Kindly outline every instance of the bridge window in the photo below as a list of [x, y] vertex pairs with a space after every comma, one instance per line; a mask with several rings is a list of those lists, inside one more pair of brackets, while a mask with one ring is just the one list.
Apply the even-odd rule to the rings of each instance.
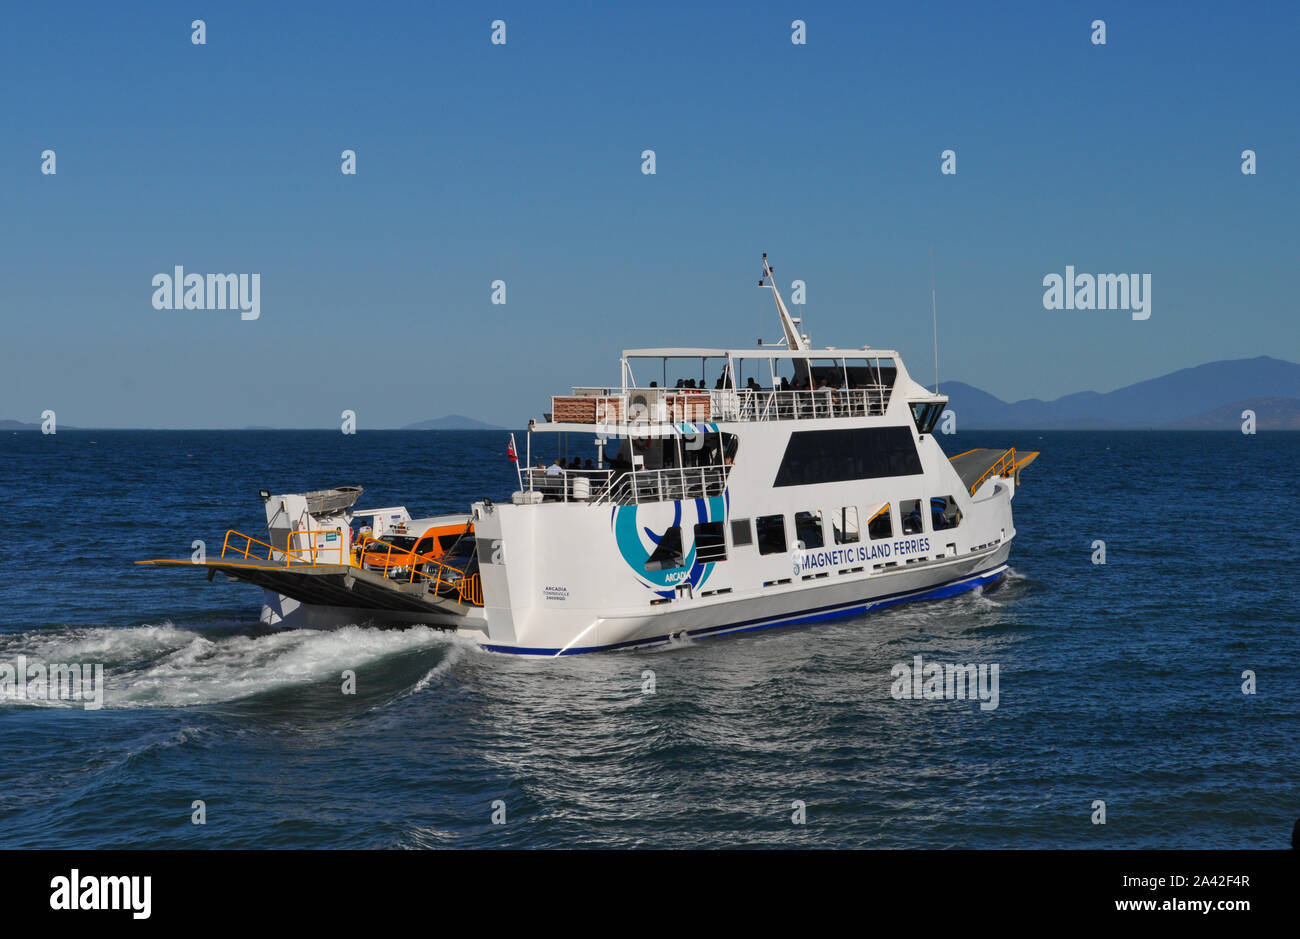
[[890, 504], [886, 504], [876, 512], [868, 522], [868, 530], [870, 538], [874, 540], [893, 538], [892, 513]]
[[902, 535], [919, 534], [924, 531], [924, 523], [920, 499], [905, 500], [900, 503], [900, 509], [902, 521]]
[[804, 549], [811, 549], [824, 547], [824, 537], [821, 514], [808, 511], [795, 513], [796, 540], [801, 543]]
[[952, 496], [931, 498], [931, 521], [933, 530], [938, 531], [957, 527], [961, 520], [961, 513]]
[[645, 567], [647, 571], [681, 568], [684, 564], [680, 526], [671, 526], [664, 533], [655, 550], [647, 561]]
[[934, 403], [912, 403], [911, 408], [918, 432], [923, 435], [932, 433], [934, 427], [942, 415], [945, 403], [939, 402]]
[[848, 506], [842, 508], [832, 515], [832, 525], [835, 544], [857, 543], [860, 539], [858, 510], [856, 506]]
[[757, 536], [760, 555], [765, 555], [786, 552], [786, 541], [784, 519], [782, 515], [759, 516], [756, 520]]
[[719, 521], [699, 524], [695, 526], [694, 532], [696, 553], [696, 560], [701, 563], [725, 561], [727, 557], [724, 523]]

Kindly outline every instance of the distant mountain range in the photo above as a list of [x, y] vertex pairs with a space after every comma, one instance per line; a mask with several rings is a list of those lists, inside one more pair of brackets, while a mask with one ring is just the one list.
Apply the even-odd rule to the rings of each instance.
[[949, 406], [956, 414], [958, 432], [967, 429], [1066, 429], [1145, 428], [1215, 430], [1240, 430], [1242, 410], [1253, 410], [1259, 430], [1300, 430], [1300, 365], [1263, 355], [1255, 358], [1214, 362], [1186, 369], [1104, 393], [1080, 392], [1049, 401], [1029, 399], [1008, 403], [966, 383], [954, 381], [940, 384], [940, 391], [949, 396]]
[[456, 414], [406, 425], [402, 430], [503, 430], [504, 428], [461, 415]]

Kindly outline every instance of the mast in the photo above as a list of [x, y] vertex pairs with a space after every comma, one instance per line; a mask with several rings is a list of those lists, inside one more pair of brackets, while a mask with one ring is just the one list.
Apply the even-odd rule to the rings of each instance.
[[763, 267], [764, 277], [760, 279], [759, 286], [771, 288], [781, 320], [782, 327], [788, 348], [792, 350], [805, 350], [809, 348], [806, 338], [799, 331], [800, 322], [789, 314], [774, 280], [773, 269], [768, 263], [767, 254], [763, 253]]
[[933, 255], [933, 249], [930, 245], [930, 271], [932, 302], [932, 314], [934, 341], [935, 392], [936, 396], [939, 392], [939, 370], [937, 346], [937, 309], [935, 299], [934, 264]]

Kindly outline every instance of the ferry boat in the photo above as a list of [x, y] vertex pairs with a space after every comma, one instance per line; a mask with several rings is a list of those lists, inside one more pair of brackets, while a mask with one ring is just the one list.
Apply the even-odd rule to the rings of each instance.
[[[649, 348], [624, 350], [618, 386], [578, 387], [552, 398], [550, 411], [528, 425], [526, 446], [518, 471], [519, 489], [507, 500], [474, 502], [465, 514], [414, 520], [404, 506], [354, 511], [359, 487], [262, 497], [268, 522], [262, 537], [228, 531], [219, 557], [137, 562], [157, 566], [199, 566], [265, 589], [262, 622], [274, 626], [422, 623], [467, 634], [489, 651], [552, 656], [649, 646], [687, 637], [708, 637], [851, 616], [906, 601], [939, 599], [994, 584], [1004, 577], [1015, 532], [1011, 507], [1022, 469], [1038, 455], [1013, 449], [974, 449], [948, 459], [934, 433], [949, 399], [913, 380], [894, 349], [814, 347], [784, 304], [765, 254], [760, 285], [773, 294], [784, 338], [752, 348]], [[587, 460], [559, 458], [590, 447]], [[533, 466], [533, 451], [557, 457]]]

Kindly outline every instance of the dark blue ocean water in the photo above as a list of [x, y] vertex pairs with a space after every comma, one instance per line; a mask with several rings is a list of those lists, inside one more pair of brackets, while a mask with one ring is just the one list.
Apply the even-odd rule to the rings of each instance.
[[[64, 431], [0, 436], [0, 501], [10, 534], [0, 541], [0, 661], [101, 662], [108, 670], [105, 708], [0, 701], [0, 825], [7, 847], [865, 846], [876, 847], [1285, 847], [1300, 809], [1300, 650], [1295, 509], [1300, 434], [986, 432], [941, 439], [950, 455], [977, 445], [1041, 449], [1014, 503], [1017, 528], [1010, 579], [998, 590], [825, 624], [689, 643], [661, 650], [540, 660], [489, 654], [427, 628], [265, 633], [257, 625], [260, 591], [190, 571], [134, 568], [135, 558], [188, 555], [196, 537], [217, 551], [226, 528], [262, 529], [258, 488], [285, 491], [362, 483], [365, 505], [405, 504], [418, 514], [463, 510], [473, 498], [507, 496], [514, 486], [503, 433], [171, 432]], [[894, 700], [889, 668], [920, 653], [927, 661], [1000, 665], [1000, 707], [982, 712], [973, 702]], [[357, 695], [340, 694], [341, 671], [357, 671]], [[193, 800], [206, 801], [207, 825], [190, 824]], [[1090, 563], [1095, 539], [1107, 542], [1107, 564]], [[490, 824], [494, 799], [506, 803], [506, 825]], [[1257, 673], [1258, 694], [1241, 693], [1245, 669]], [[791, 824], [793, 801], [806, 804], [807, 824]], [[1094, 800], [1106, 802], [1106, 825], [1092, 824]], [[654, 671], [656, 693], [642, 695], [644, 671]]]

